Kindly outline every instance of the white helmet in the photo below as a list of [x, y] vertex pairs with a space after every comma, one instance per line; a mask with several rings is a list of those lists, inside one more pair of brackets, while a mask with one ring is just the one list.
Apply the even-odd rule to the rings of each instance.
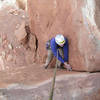
[[59, 34], [57, 36], [56, 34], [55, 41], [59, 46], [60, 46], [64, 45], [65, 41], [65, 39], [63, 35]]

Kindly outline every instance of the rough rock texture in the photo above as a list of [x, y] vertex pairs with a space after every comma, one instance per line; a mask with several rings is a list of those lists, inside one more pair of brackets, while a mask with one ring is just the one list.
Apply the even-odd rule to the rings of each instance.
[[[49, 70], [44, 70], [44, 67], [43, 69], [42, 65], [34, 63], [32, 64], [27, 64], [29, 65], [25, 64], [27, 65], [23, 64], [25, 65], [21, 66], [16, 65], [16, 67], [9, 66], [11, 67], [7, 70], [0, 71], [0, 89], [2, 88], [6, 88], [10, 85], [12, 86], [16, 86], [16, 84], [22, 84], [27, 85], [29, 86], [38, 84], [45, 81], [49, 79], [53, 76], [53, 70], [54, 72], [53, 68], [47, 69]], [[69, 72], [65, 70], [58, 69], [57, 72], [57, 76], [60, 75], [65, 74], [69, 75], [70, 74], [74, 74], [72, 75], [77, 74], [81, 72]]]
[[31, 30], [34, 35], [36, 35], [37, 41], [38, 39], [37, 49], [38, 50], [33, 53], [37, 54], [36, 58], [38, 62], [39, 61], [44, 62], [45, 60], [46, 55], [45, 42], [49, 39], [55, 36], [56, 34], [61, 33], [69, 39], [69, 62], [72, 66], [74, 70], [83, 71], [100, 71], [100, 42], [99, 25], [100, 27], [98, 20], [99, 22], [99, 0], [63, 0], [65, 1], [57, 0], [32, 0], [34, 1], [30, 0], [28, 2], [28, 9], [30, 20], [30, 24]]
[[0, 10], [9, 6], [16, 7], [17, 7], [16, 4], [16, 0], [0, 0]]
[[25, 22], [26, 21], [22, 22], [18, 29], [15, 31], [15, 35], [17, 39], [20, 43], [24, 43], [25, 44], [27, 40], [27, 34], [25, 28]]
[[[32, 51], [31, 53], [30, 46], [29, 44], [28, 46], [28, 40], [30, 32], [28, 27], [28, 17], [26, 13], [24, 12], [26, 11], [20, 10], [22, 9], [18, 10], [16, 9], [11, 7], [7, 7], [7, 8], [0, 10], [0, 71], [3, 70], [7, 70], [13, 67], [24, 66], [22, 65], [32, 64], [34, 59], [33, 58], [34, 55]], [[35, 42], [35, 39], [34, 40]]]
[[5, 8], [8, 7], [13, 7], [18, 9], [22, 9], [26, 11], [27, 11], [27, 0], [0, 0], [0, 10]]
[[[54, 100], [100, 100], [100, 74], [98, 73], [89, 74], [85, 73], [81, 73], [81, 74], [68, 75], [64, 75], [57, 77], [55, 89], [54, 94]], [[21, 84], [21, 85], [19, 84], [18, 86], [18, 84], [10, 86], [6, 89], [1, 89], [1, 93], [0, 91], [1, 96], [0, 97], [5, 98], [8, 100], [49, 100], [49, 96], [51, 83], [51, 80], [47, 80], [49, 81], [46, 81], [35, 86], [26, 86]]]
[[19, 8], [27, 11], [27, 0], [16, 0], [16, 4], [17, 4]]

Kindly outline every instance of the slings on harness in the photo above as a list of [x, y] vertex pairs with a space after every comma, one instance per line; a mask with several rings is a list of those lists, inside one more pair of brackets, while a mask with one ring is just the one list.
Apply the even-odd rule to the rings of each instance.
[[46, 49], [48, 49], [46, 50], [51, 49], [50, 42], [50, 40], [46, 42]]

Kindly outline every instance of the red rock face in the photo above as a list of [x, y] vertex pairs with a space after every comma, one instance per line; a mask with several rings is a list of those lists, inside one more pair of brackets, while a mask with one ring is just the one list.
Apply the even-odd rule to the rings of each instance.
[[[32, 38], [33, 41], [32, 35], [29, 41], [30, 45], [28, 47], [28, 36], [29, 32], [26, 32], [29, 30], [25, 28], [29, 26], [26, 26], [27, 22], [27, 16], [25, 12], [26, 11], [21, 10], [17, 10], [11, 7], [8, 7], [2, 10], [0, 10], [0, 71], [5, 70], [5, 71], [9, 69], [12, 69], [14, 67], [22, 66], [33, 63], [33, 55], [34, 57], [32, 50], [29, 49], [31, 45], [32, 44], [31, 39]], [[34, 40], [35, 42], [35, 39]]]
[[[54, 100], [100, 100], [100, 73], [94, 73], [90, 74], [84, 73], [80, 73], [76, 74], [62, 75], [57, 77], [54, 91], [54, 95], [53, 96]], [[51, 80], [47, 80], [47, 81], [42, 82], [36, 85], [31, 86], [20, 84], [16, 84], [10, 85], [7, 89], [6, 88], [4, 92], [2, 89], [3, 93], [1, 92], [0, 98], [3, 97], [4, 97], [9, 100], [12, 98], [12, 100], [19, 100], [17, 99], [25, 100], [27, 97], [27, 100], [49, 100], [50, 88], [52, 84], [51, 85]], [[3, 95], [4, 94], [6, 95]]]
[[98, 0], [93, 2], [93, 0], [85, 2], [85, 0], [63, 0], [65, 1], [57, 0], [41, 0], [43, 1], [38, 0], [37, 2], [37, 0], [31, 1], [33, 0], [29, 0], [28, 3], [28, 9], [30, 21], [30, 25], [32, 33], [36, 35], [38, 42], [37, 52], [33, 52], [36, 53], [37, 53], [36, 60], [40, 62], [41, 62], [45, 61], [46, 53], [45, 45], [46, 41], [50, 39], [56, 35], [56, 34], [61, 33], [66, 37], [68, 38], [69, 42], [69, 62], [72, 66], [74, 70], [83, 71], [99, 71], [100, 69], [99, 64], [100, 66], [99, 58], [100, 60], [100, 52], [99, 54], [100, 48], [100, 41], [98, 28], [95, 21], [94, 17], [95, 13], [94, 8], [95, 8], [94, 3], [96, 2], [97, 4]]

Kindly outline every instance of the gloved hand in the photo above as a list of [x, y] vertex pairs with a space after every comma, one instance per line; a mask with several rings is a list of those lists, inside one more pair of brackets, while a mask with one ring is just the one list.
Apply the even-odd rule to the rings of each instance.
[[64, 64], [66, 69], [69, 71], [72, 71], [72, 67], [70, 65], [70, 63], [69, 65], [66, 61]]

